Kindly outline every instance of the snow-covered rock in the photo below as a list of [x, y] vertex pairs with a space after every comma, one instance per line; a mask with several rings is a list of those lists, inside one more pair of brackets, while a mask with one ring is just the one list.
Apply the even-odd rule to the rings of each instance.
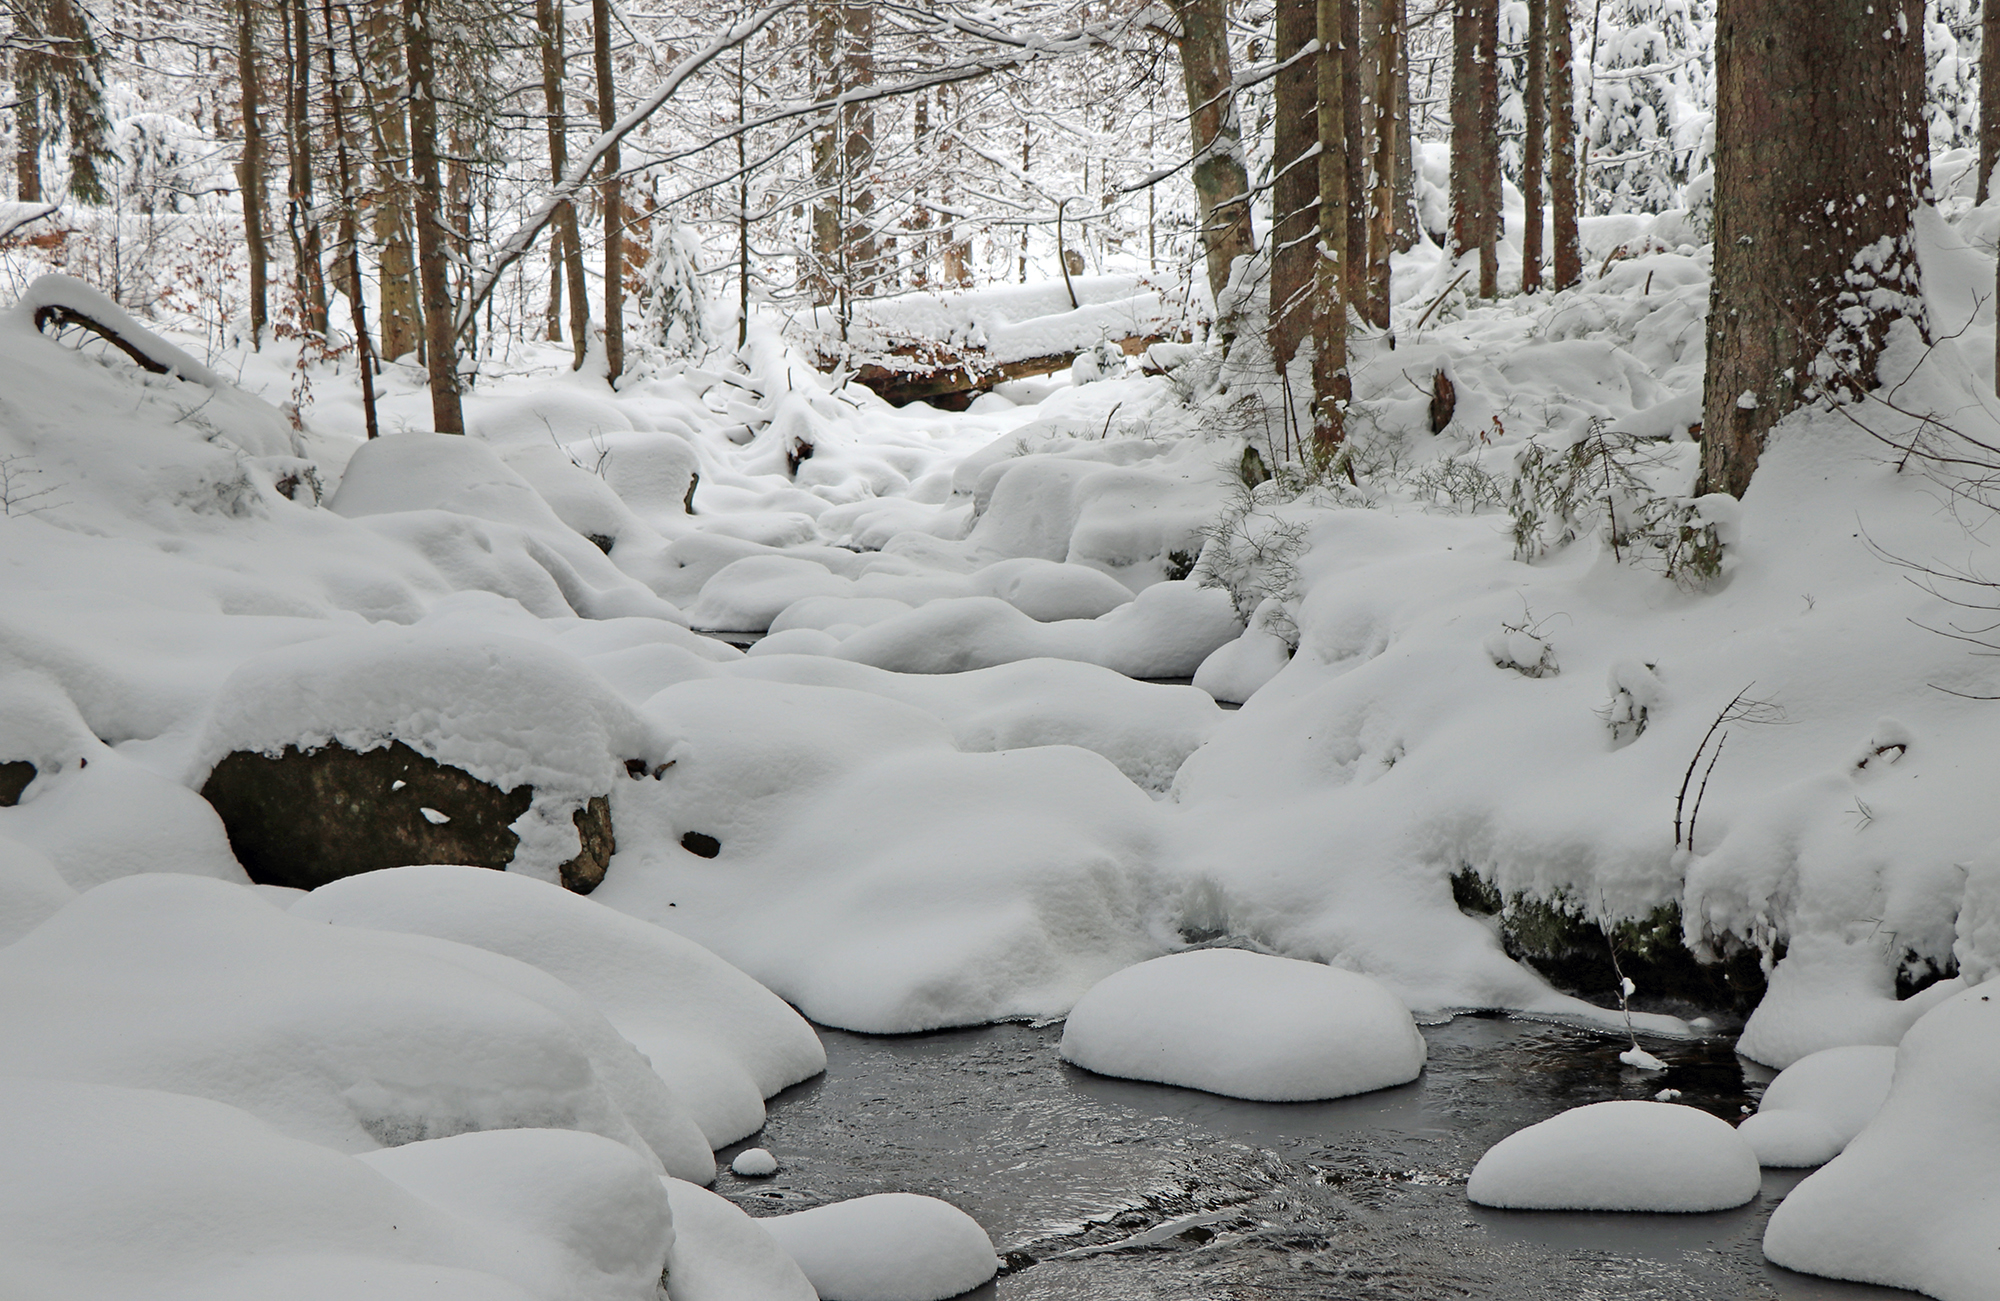
[[817, 1036], [798, 1013], [759, 984], [689, 939], [547, 884], [517, 875], [459, 866], [414, 866], [348, 877], [321, 887], [291, 906], [293, 916], [346, 926], [429, 935], [504, 954], [546, 971], [582, 994], [649, 1062], [696, 1121], [711, 1147], [720, 1147], [756, 1131], [764, 1122], [763, 1099], [824, 1069], [825, 1055]]
[[1065, 1060], [1101, 1074], [1165, 1083], [1259, 1101], [1298, 1101], [1340, 1097], [1409, 1082], [1422, 1071], [1427, 1046], [1402, 1002], [1368, 977], [1333, 967], [1233, 949], [1205, 949], [1169, 955], [1119, 971], [1090, 988], [1070, 1011], [1059, 1050]]
[[1786, 1269], [1915, 1290], [1944, 1301], [1989, 1301], [1995, 1294], [1995, 1245], [2000, 1242], [2000, 982], [1989, 981], [1948, 998], [1913, 1025], [1896, 1050], [1894, 1083], [1879, 1112], [1837, 1157], [1801, 1182], [1773, 1213], [1763, 1241], [1766, 1256]]
[[582, 996], [544, 972], [496, 953], [426, 937], [331, 926], [290, 917], [249, 887], [176, 874], [147, 872], [91, 889], [0, 954], [0, 1073], [182, 1092], [238, 1106], [295, 1137], [348, 1153], [475, 1130], [532, 1127], [577, 1129], [614, 1139], [673, 1173], [705, 1182], [713, 1176], [713, 1157], [696, 1124], [638, 1054]]
[[1512, 1134], [1489, 1150], [1475, 1166], [1467, 1186], [1467, 1197], [1476, 1204], [1507, 1209], [1684, 1212], [1713, 1211], [1742, 1205], [1756, 1195], [1762, 1177], [1753, 1147], [1724, 1121], [1692, 1107], [1662, 1102], [1619, 1100], [1581, 1106]]
[[673, 1212], [674, 1240], [668, 1264], [668, 1296], [671, 1301], [820, 1301], [812, 1285], [798, 1265], [767, 1230], [770, 1219], [753, 1219], [729, 1200], [678, 1178], [662, 1178]]
[[999, 1263], [988, 1235], [969, 1215], [938, 1199], [902, 1192], [859, 1197], [758, 1222], [797, 1263], [823, 1301], [941, 1301], [968, 1291], [994, 1276]]
[[1823, 1050], [1806, 1056], [1781, 1072], [1766, 1088], [1757, 1112], [1738, 1125], [1738, 1132], [1753, 1145], [1762, 1165], [1777, 1167], [1816, 1166], [1831, 1160], [1867, 1125], [1887, 1098], [1895, 1069], [1896, 1048], [1878, 1045], [1854, 1045]]

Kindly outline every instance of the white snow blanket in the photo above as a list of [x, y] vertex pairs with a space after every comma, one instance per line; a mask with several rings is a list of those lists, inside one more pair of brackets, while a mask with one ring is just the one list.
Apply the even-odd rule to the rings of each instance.
[[1756, 1149], [1761, 1165], [1776, 1167], [1818, 1166], [1832, 1159], [1870, 1122], [1888, 1096], [1895, 1069], [1896, 1048], [1876, 1045], [1852, 1045], [1815, 1052], [1786, 1068], [1767, 1086], [1756, 1113], [1744, 1119], [1737, 1130]]
[[1699, 1212], [1740, 1206], [1756, 1195], [1762, 1179], [1755, 1150], [1725, 1122], [1695, 1108], [1671, 1103], [1619, 1100], [1578, 1107], [1511, 1135], [1489, 1150], [1473, 1168], [1466, 1194], [1475, 1204], [1510, 1209], [1604, 1211]]
[[1093, 986], [1070, 1011], [1059, 1050], [1065, 1060], [1100, 1074], [1164, 1083], [1258, 1101], [1298, 1101], [1335, 1098], [1406, 1083], [1421, 1073], [1427, 1049], [1407, 1009], [1395, 995], [1363, 975], [1326, 966], [1232, 949], [1215, 948], [1170, 955], [1124, 969]]

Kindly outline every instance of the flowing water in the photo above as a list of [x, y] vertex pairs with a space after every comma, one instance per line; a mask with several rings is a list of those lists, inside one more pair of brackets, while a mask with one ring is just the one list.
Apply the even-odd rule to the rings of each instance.
[[1673, 1064], [1666, 1076], [1644, 1075], [1616, 1060], [1624, 1042], [1570, 1027], [1483, 1016], [1464, 1016], [1424, 1029], [1431, 1056], [1417, 1083], [1330, 1103], [1260, 1104], [1090, 1075], [1058, 1060], [1059, 1028], [1012, 1024], [889, 1039], [825, 1030], [828, 1072], [773, 1099], [767, 1128], [747, 1144], [771, 1148], [783, 1165], [774, 1179], [744, 1180], [724, 1170], [715, 1188], [755, 1214], [772, 1214], [881, 1191], [938, 1195], [968, 1211], [987, 1229], [1007, 1263], [1000, 1278], [970, 1296], [1005, 1301], [1228, 1301], [1272, 1298], [1773, 1298], [1789, 1301], [1856, 1301], [1914, 1294], [1800, 1276], [1767, 1264], [1757, 1245], [1770, 1210], [1804, 1173], [1767, 1171], [1760, 1197], [1741, 1209], [1696, 1216], [1485, 1211], [1466, 1202], [1464, 1181], [1480, 1154], [1505, 1135], [1577, 1104], [1681, 1090], [1680, 1100], [1732, 1119], [1753, 1107], [1767, 1073], [1740, 1061], [1727, 1040], [1649, 1045]]

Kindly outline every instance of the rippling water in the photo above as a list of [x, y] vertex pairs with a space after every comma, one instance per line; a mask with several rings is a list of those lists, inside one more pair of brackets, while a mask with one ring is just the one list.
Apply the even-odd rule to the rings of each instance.
[[1766, 1264], [1758, 1246], [1766, 1217], [1801, 1173], [1767, 1171], [1761, 1196], [1743, 1209], [1697, 1216], [1497, 1212], [1469, 1206], [1463, 1184], [1478, 1156], [1505, 1135], [1575, 1105], [1678, 1088], [1684, 1101], [1732, 1119], [1754, 1104], [1765, 1074], [1743, 1064], [1726, 1041], [1651, 1046], [1674, 1064], [1666, 1077], [1644, 1075], [1616, 1061], [1623, 1042], [1567, 1027], [1467, 1015], [1425, 1030], [1431, 1057], [1421, 1080], [1399, 1088], [1330, 1103], [1260, 1104], [1093, 1076], [1058, 1061], [1059, 1027], [1000, 1026], [890, 1039], [825, 1030], [828, 1073], [773, 1099], [768, 1127], [748, 1144], [770, 1147], [784, 1168], [770, 1181], [721, 1175], [716, 1190], [763, 1215], [880, 1191], [935, 1194], [967, 1210], [987, 1229], [1008, 1263], [1006, 1273], [970, 1296], [1008, 1301], [1311, 1298], [1780, 1298], [1789, 1301], [1911, 1297], [1910, 1293], [1808, 1278]]

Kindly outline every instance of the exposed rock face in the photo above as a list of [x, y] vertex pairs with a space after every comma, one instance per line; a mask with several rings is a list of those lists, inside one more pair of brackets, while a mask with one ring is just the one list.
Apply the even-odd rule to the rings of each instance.
[[37, 766], [26, 760], [0, 762], [0, 807], [9, 807], [17, 805], [20, 795], [38, 774]]
[[[240, 750], [216, 764], [201, 792], [222, 818], [236, 857], [256, 882], [307, 889], [362, 872], [414, 864], [450, 863], [505, 869], [514, 857], [519, 838], [509, 826], [529, 809], [534, 788], [524, 785], [504, 792], [457, 768], [439, 764], [400, 742], [362, 753], [335, 744], [303, 752], [289, 745], [276, 757]], [[599, 885], [615, 846], [607, 797], [598, 796], [574, 815], [582, 844], [578, 856], [561, 867], [562, 884], [581, 894]]]

